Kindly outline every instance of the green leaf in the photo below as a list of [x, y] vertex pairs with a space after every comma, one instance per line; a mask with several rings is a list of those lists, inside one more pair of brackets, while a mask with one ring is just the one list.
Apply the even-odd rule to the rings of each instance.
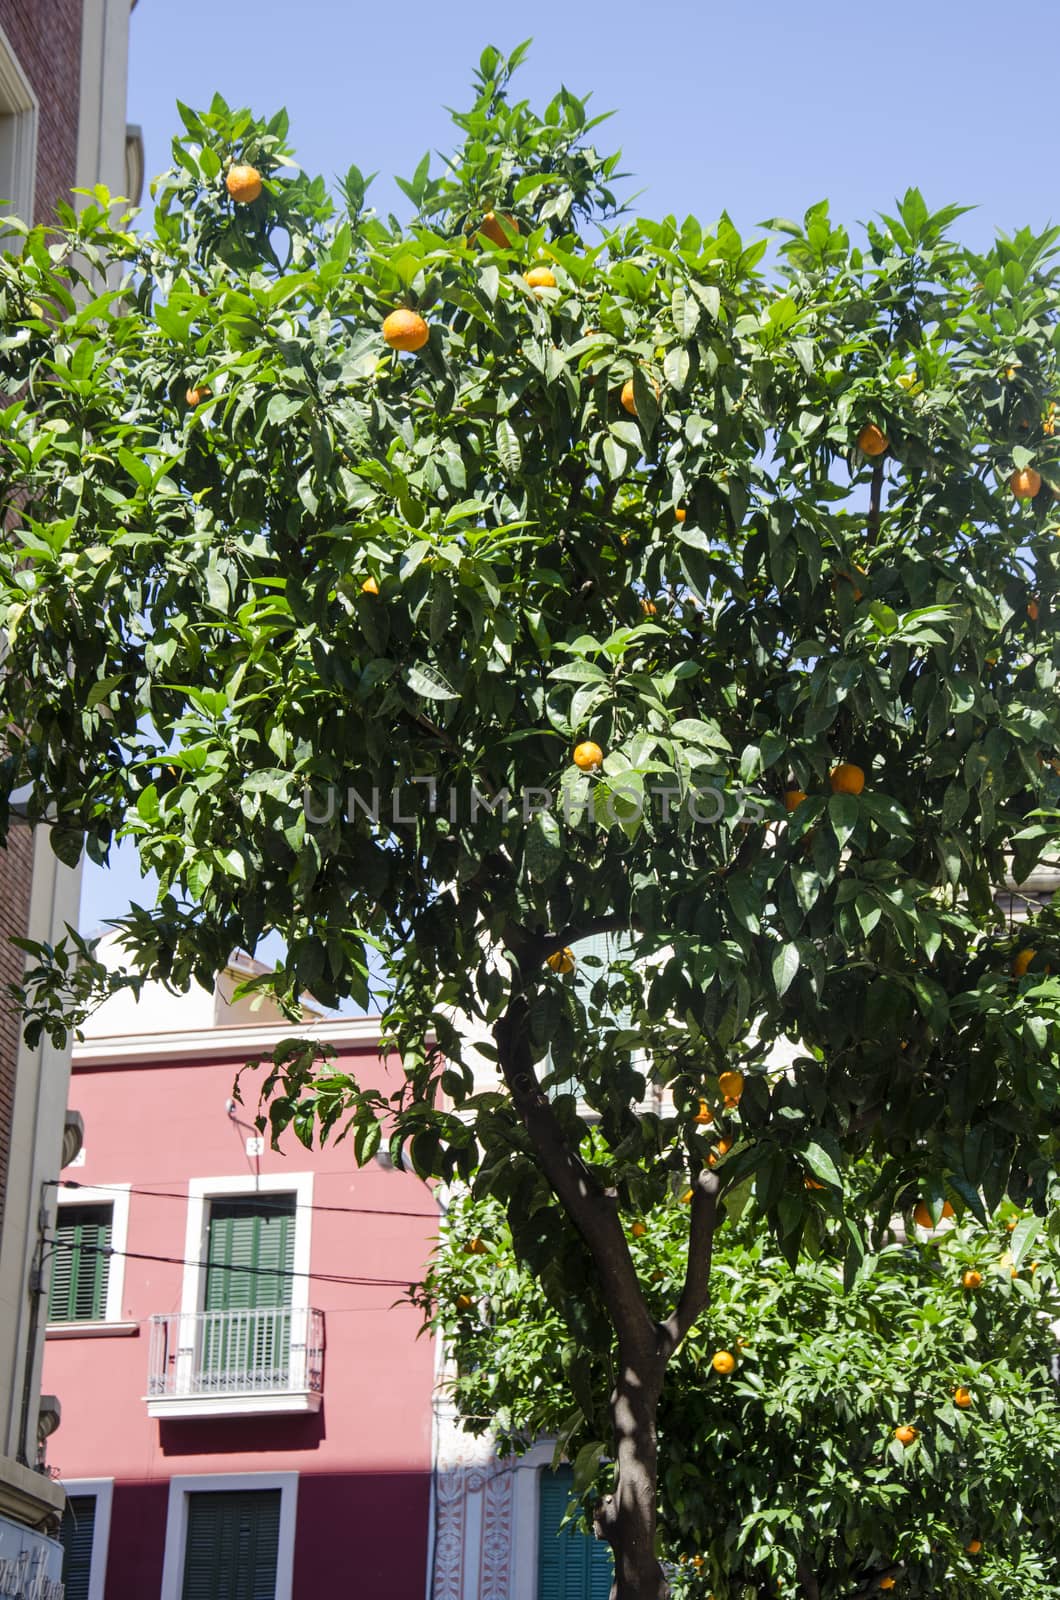
[[591, 1441], [580, 1449], [573, 1464], [573, 1492], [577, 1495], [583, 1495], [594, 1482], [600, 1461], [606, 1453], [606, 1445], [600, 1441]]
[[460, 700], [460, 695], [448, 682], [436, 668], [425, 664], [421, 666], [411, 666], [406, 669], [405, 680], [411, 690], [416, 694], [426, 699], [439, 701]]
[[798, 972], [800, 964], [800, 953], [795, 943], [788, 943], [781, 946], [773, 957], [771, 968], [774, 984], [778, 998], [782, 998], [789, 988]]

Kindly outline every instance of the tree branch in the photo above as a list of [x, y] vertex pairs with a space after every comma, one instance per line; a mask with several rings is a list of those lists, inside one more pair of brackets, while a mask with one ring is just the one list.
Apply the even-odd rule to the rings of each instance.
[[684, 1285], [675, 1312], [663, 1323], [660, 1353], [668, 1361], [708, 1302], [713, 1240], [717, 1224], [717, 1201], [721, 1182], [713, 1171], [703, 1168], [693, 1182], [689, 1238]]
[[882, 458], [878, 458], [873, 466], [870, 490], [870, 505], [867, 523], [868, 532], [873, 540], [879, 531], [884, 467]]
[[615, 1201], [604, 1193], [576, 1150], [571, 1147], [550, 1102], [539, 1087], [529, 1048], [529, 1005], [522, 990], [513, 994], [506, 1011], [494, 1028], [500, 1067], [514, 1105], [540, 1158], [542, 1170], [549, 1184], [588, 1247], [599, 1272], [603, 1295], [621, 1346], [649, 1363], [657, 1354], [657, 1329], [643, 1298]]

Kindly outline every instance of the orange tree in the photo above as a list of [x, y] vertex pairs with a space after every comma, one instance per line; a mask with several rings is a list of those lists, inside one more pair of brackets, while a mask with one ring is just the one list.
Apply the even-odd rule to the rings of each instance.
[[[367, 1003], [376, 961], [404, 1073], [385, 1102], [299, 1050], [282, 1053], [267, 1081], [274, 1129], [353, 1130], [360, 1160], [388, 1133], [425, 1175], [471, 1177], [519, 1214], [549, 1217], [557, 1267], [600, 1288], [594, 1338], [614, 1351], [612, 1482], [595, 1520], [614, 1550], [619, 1600], [666, 1593], [656, 1553], [656, 1416], [668, 1364], [706, 1305], [719, 1193], [743, 1182], [788, 1259], [818, 1245], [822, 1192], [839, 1204], [848, 1160], [870, 1150], [880, 1167], [876, 1215], [911, 1202], [1042, 1206], [1055, 1140], [1059, 952], [1044, 926], [1017, 948], [995, 911], [994, 886], [1027, 872], [1055, 836], [1057, 711], [1053, 607], [1060, 456], [1051, 409], [1058, 391], [1056, 235], [1019, 234], [975, 258], [949, 237], [958, 209], [930, 214], [917, 191], [856, 243], [823, 206], [749, 244], [729, 222], [630, 221], [612, 198], [617, 158], [596, 153], [584, 104], [564, 91], [539, 116], [508, 92], [512, 59], [487, 49], [451, 162], [407, 181], [411, 220], [376, 216], [353, 168], [338, 202], [289, 163], [284, 116], [265, 123], [220, 102], [185, 119], [148, 233], [132, 233], [101, 192], [52, 231], [29, 231], [2, 265], [2, 790], [45, 826], [64, 860], [131, 834], [162, 891], [126, 919], [131, 972], [206, 982], [233, 947], [283, 935], [277, 991]], [[622, 1220], [659, 1202], [675, 1178], [689, 1190], [684, 1281], [664, 1312], [641, 1284]], [[601, 933], [621, 933], [623, 952], [579, 987], [564, 950]], [[39, 950], [33, 1027], [47, 1026], [68, 953]], [[855, 1211], [844, 1234], [848, 1279], [867, 1245]], [[647, 1079], [667, 1087], [666, 1109], [644, 1110]], [[583, 1097], [558, 1092], [576, 1065]], [[792, 1066], [770, 1077], [776, 1046]], [[600, 1140], [584, 1154], [586, 1114]]]
[[[674, 1356], [659, 1412], [659, 1546], [676, 1596], [747, 1600], [784, 1593], [834, 1600], [895, 1590], [901, 1596], [1021, 1600], [1055, 1595], [1060, 1576], [1054, 1533], [1060, 1505], [1060, 1403], [1056, 1383], [1058, 1295], [1055, 1217], [1047, 1231], [1006, 1202], [985, 1226], [969, 1216], [959, 1225], [892, 1231], [845, 1288], [828, 1237], [842, 1226], [838, 1207], [824, 1201], [825, 1250], [788, 1265], [738, 1189], [714, 1253], [711, 1303]], [[598, 1292], [589, 1282], [573, 1294], [565, 1273], [550, 1270], [546, 1218], [539, 1219], [537, 1251], [522, 1220], [513, 1232], [498, 1202], [464, 1195], [452, 1201], [423, 1299], [452, 1356], [449, 1391], [466, 1430], [494, 1435], [500, 1453], [519, 1452], [544, 1433], [575, 1463], [575, 1488], [591, 1508], [610, 1487], [604, 1455], [613, 1368], [585, 1313]], [[681, 1286], [686, 1242], [684, 1212], [676, 1196], [628, 1226], [631, 1253], [651, 1306], [660, 1318]]]

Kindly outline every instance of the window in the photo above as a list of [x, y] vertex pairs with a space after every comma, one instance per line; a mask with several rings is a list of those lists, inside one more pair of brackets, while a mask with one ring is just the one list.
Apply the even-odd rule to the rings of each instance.
[[60, 1539], [64, 1550], [62, 1572], [65, 1600], [89, 1600], [89, 1589], [96, 1503], [95, 1495], [73, 1495], [68, 1497], [60, 1528]]
[[170, 1480], [167, 1527], [160, 1600], [291, 1600], [298, 1474], [283, 1472], [177, 1476]]
[[107, 1297], [113, 1209], [111, 1205], [69, 1205], [62, 1208], [56, 1222], [56, 1241], [53, 1248], [48, 1321], [54, 1323], [99, 1321], [104, 1318]]
[[136, 1323], [122, 1323], [125, 1255], [127, 1240], [130, 1186], [126, 1183], [97, 1188], [84, 1187], [59, 1191], [48, 1303], [48, 1325], [52, 1337], [77, 1336], [78, 1332], [95, 1333], [135, 1331]]
[[193, 1493], [188, 1496], [186, 1546], [181, 1600], [275, 1600], [281, 1503], [280, 1489], [210, 1493]]
[[28, 223], [33, 220], [36, 153], [37, 102], [2, 28], [0, 28], [0, 216], [15, 213]]
[[200, 1361], [207, 1388], [211, 1374], [222, 1389], [256, 1387], [263, 1382], [285, 1383], [289, 1377], [296, 1204], [294, 1194], [277, 1194], [235, 1199], [216, 1199], [210, 1202], [204, 1295], [204, 1317]]
[[113, 1487], [113, 1479], [67, 1481], [67, 1505], [62, 1520], [59, 1535], [63, 1548], [62, 1578], [66, 1600], [103, 1600]]
[[572, 1496], [573, 1473], [569, 1466], [555, 1472], [542, 1471], [540, 1479], [537, 1600], [609, 1600], [613, 1575], [613, 1564], [610, 1549], [606, 1544], [572, 1524], [561, 1530], [560, 1525]]

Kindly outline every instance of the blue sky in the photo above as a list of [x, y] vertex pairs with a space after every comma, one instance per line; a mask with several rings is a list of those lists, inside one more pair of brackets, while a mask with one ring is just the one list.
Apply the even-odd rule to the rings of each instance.
[[[628, 192], [642, 191], [636, 209], [650, 216], [694, 213], [707, 222], [726, 209], [743, 231], [772, 216], [797, 216], [826, 195], [836, 216], [851, 225], [885, 209], [912, 183], [921, 188], [931, 209], [955, 202], [977, 207], [958, 226], [972, 246], [1025, 224], [1040, 230], [1060, 217], [1055, 120], [1047, 57], [1056, 0], [1025, 0], [1017, 6], [970, 0], [958, 7], [935, 0], [893, 0], [873, 6], [827, 0], [681, 3], [677, 0], [588, 0], [534, 7], [468, 1], [364, 5], [336, 0], [141, 0], [132, 18], [129, 118], [143, 126], [149, 176], [167, 167], [177, 99], [204, 106], [215, 91], [266, 116], [286, 105], [297, 155], [306, 170], [331, 178], [352, 163], [380, 175], [370, 194], [379, 209], [404, 209], [390, 174], [410, 175], [425, 151], [447, 150], [453, 144], [445, 106], [466, 106], [472, 69], [485, 43], [507, 50], [530, 34], [535, 42], [516, 83], [523, 96], [542, 103], [562, 83], [615, 115], [597, 134], [601, 149], [623, 149]], [[127, 850], [112, 872], [87, 867], [81, 924], [89, 930], [124, 908], [138, 880]]]

